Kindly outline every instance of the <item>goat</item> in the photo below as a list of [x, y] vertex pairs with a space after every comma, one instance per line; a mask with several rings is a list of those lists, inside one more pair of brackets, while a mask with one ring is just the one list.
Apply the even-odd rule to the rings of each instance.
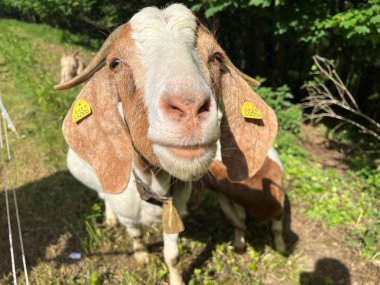
[[[65, 117], [63, 124], [63, 133], [69, 148], [67, 159], [68, 168], [77, 179], [89, 187], [96, 190], [105, 201], [107, 222], [117, 220], [124, 225], [133, 239], [134, 256], [140, 264], [148, 262], [148, 256], [141, 238], [142, 234], [141, 225], [149, 225], [160, 220], [165, 214], [165, 206], [172, 202], [180, 215], [186, 214], [186, 206], [191, 190], [190, 183], [203, 175], [215, 156], [217, 139], [221, 141], [222, 158], [231, 179], [240, 180], [253, 175], [264, 161], [277, 133], [277, 121], [273, 110], [256, 94], [252, 91], [247, 82], [258, 83], [235, 68], [211, 33], [201, 24], [189, 9], [180, 4], [173, 4], [162, 10], [155, 7], [144, 8], [125, 23], [112, 32], [83, 73], [66, 83], [54, 87], [58, 90], [70, 88], [87, 81]], [[163, 224], [164, 258], [170, 272], [170, 284], [184, 284], [177, 266], [178, 258], [178, 234], [180, 227], [172, 232], [164, 227], [172, 219], [163, 217]], [[251, 102], [262, 112], [262, 119], [248, 121], [240, 114], [240, 109], [245, 101]], [[218, 104], [224, 105], [225, 112], [219, 127], [217, 112]]]
[[79, 52], [76, 52], [72, 54], [66, 54], [66, 53], [62, 56], [60, 60], [61, 70], [61, 80], [60, 82], [61, 84], [68, 81], [72, 79], [76, 76], [83, 72], [84, 68], [85, 68], [85, 64], [84, 60], [80, 57], [78, 55]]
[[240, 182], [235, 182], [228, 179], [226, 167], [223, 166], [219, 143], [216, 157], [209, 167], [208, 172], [195, 186], [197, 189], [202, 191], [204, 187], [214, 191], [222, 210], [226, 216], [233, 224], [235, 228], [233, 245], [235, 250], [239, 252], [245, 250], [245, 237], [244, 233], [246, 229], [245, 220], [248, 213], [257, 220], [261, 222], [272, 221], [272, 229], [274, 237], [274, 245], [276, 250], [281, 253], [285, 253], [286, 249], [282, 234], [282, 223], [284, 207], [284, 201], [285, 195], [282, 182], [283, 176], [282, 164], [275, 149], [271, 148], [260, 170], [251, 177]]

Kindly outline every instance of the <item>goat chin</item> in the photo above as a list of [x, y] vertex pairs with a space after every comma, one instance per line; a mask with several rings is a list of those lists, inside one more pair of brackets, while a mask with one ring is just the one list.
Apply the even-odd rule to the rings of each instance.
[[164, 146], [156, 144], [153, 145], [153, 150], [154, 152], [160, 160], [161, 165], [163, 169], [173, 176], [183, 181], [193, 181], [199, 179], [207, 170], [209, 165], [215, 157], [216, 151], [216, 143], [210, 146], [209, 146], [205, 154], [201, 156], [192, 158], [182, 158], [175, 156], [171, 153], [170, 149]]

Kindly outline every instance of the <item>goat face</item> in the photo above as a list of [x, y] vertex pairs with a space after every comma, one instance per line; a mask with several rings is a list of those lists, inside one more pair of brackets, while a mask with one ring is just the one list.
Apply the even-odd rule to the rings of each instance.
[[[142, 10], [130, 20], [130, 35], [133, 40], [135, 57], [140, 64], [131, 64], [132, 69], [137, 66], [140, 70], [132, 70], [133, 74], [142, 73], [140, 82], [136, 81], [137, 89], [142, 90], [144, 103], [149, 127], [147, 131], [148, 140], [152, 145], [153, 153], [158, 157], [160, 165], [172, 175], [183, 180], [193, 180], [204, 173], [215, 154], [215, 143], [219, 136], [219, 129], [217, 125], [217, 106], [216, 99], [213, 95], [210, 85], [201, 69], [201, 60], [196, 45], [196, 35], [197, 25], [195, 16], [186, 8], [180, 5], [173, 5], [164, 10], [150, 7]], [[131, 54], [123, 57], [127, 62]], [[127, 121], [128, 125], [133, 124], [132, 119]]]
[[[141, 10], [127, 23], [121, 26], [111, 34], [94, 59], [80, 76], [65, 84], [56, 86], [56, 89], [70, 88], [92, 77], [78, 98], [87, 100], [92, 108], [92, 115], [77, 124], [71, 122], [72, 107], [65, 120], [63, 129], [68, 145], [93, 167], [106, 191], [117, 193], [123, 191], [129, 179], [133, 149], [153, 166], [162, 169], [182, 180], [193, 180], [204, 173], [215, 155], [216, 145], [221, 130], [222, 157], [232, 179], [243, 179], [254, 173], [261, 165], [275, 137], [277, 125], [273, 112], [249, 87], [242, 77], [240, 72], [234, 67], [211, 33], [199, 23], [190, 10], [182, 5], [174, 4], [163, 10], [151, 7]], [[244, 101], [253, 102], [263, 115], [263, 120], [256, 122], [248, 122], [240, 115], [240, 109]], [[217, 117], [217, 109], [220, 102], [223, 106], [225, 113], [219, 128]], [[125, 125], [117, 111], [117, 105], [120, 100], [122, 102]]]

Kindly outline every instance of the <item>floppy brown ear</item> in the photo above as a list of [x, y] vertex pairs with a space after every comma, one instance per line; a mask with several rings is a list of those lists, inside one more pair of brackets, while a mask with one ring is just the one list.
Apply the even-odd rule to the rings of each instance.
[[[222, 160], [227, 168], [228, 174], [231, 180], [242, 180], [253, 176], [261, 167], [273, 143], [277, 133], [277, 119], [272, 109], [250, 88], [248, 84], [238, 73], [235, 69], [230, 67], [228, 71], [222, 76], [222, 97], [224, 112], [221, 124], [221, 144]], [[241, 112], [242, 107], [245, 102], [249, 102], [260, 111], [262, 115], [262, 119], [248, 119], [244, 118]]]
[[[69, 146], [83, 159], [93, 168], [102, 185], [102, 187], [106, 192], [115, 193], [119, 193], [123, 192], [128, 184], [131, 170], [132, 152], [132, 143], [130, 135], [126, 125], [118, 112], [118, 106], [119, 99], [117, 86], [113, 79], [113, 75], [104, 69], [97, 72], [85, 85], [82, 91], [72, 105], [63, 122], [63, 134]], [[78, 100], [83, 100], [89, 104], [91, 108], [91, 114], [77, 122], [73, 122], [72, 116], [74, 107]]]

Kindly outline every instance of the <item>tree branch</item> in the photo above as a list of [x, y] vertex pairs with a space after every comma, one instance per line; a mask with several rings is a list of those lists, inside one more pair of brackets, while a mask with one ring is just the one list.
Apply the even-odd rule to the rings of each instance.
[[[342, 122], [350, 124], [358, 128], [363, 132], [371, 135], [380, 141], [380, 123], [376, 121], [360, 111], [359, 107], [353, 96], [349, 91], [337, 73], [333, 61], [322, 57], [316, 54], [313, 58], [314, 62], [318, 69], [317, 75], [318, 74], [331, 81], [334, 85], [339, 96], [335, 96], [322, 81], [318, 79], [303, 86], [307, 91], [309, 95], [303, 99], [301, 106], [304, 111], [305, 119], [308, 120], [318, 122], [327, 117], [338, 119]], [[355, 120], [336, 113], [336, 107], [344, 110], [355, 117], [359, 117], [369, 124], [369, 125], [360, 123]], [[310, 113], [306, 113], [306, 110], [311, 109]]]

